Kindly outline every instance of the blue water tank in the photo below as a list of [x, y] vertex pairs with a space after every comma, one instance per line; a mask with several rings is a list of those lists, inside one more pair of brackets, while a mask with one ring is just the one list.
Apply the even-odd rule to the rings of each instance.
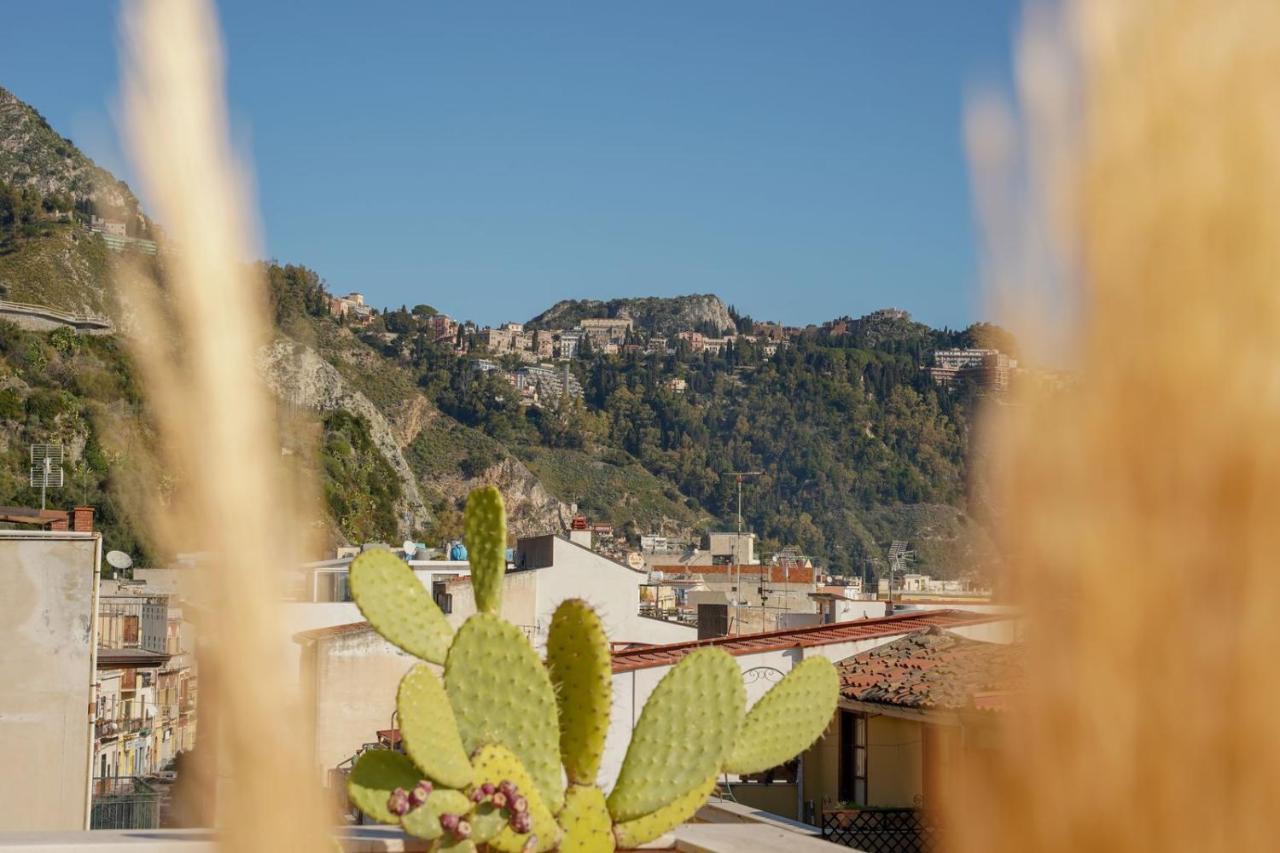
[[449, 552], [450, 559], [456, 561], [463, 561], [468, 559], [468, 553], [464, 545], [459, 541], [455, 541], [452, 545]]

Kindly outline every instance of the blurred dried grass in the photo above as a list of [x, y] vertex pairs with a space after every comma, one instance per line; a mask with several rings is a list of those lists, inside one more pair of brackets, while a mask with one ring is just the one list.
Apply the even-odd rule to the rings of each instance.
[[178, 473], [169, 504], [148, 508], [155, 535], [167, 550], [205, 553], [194, 595], [199, 632], [209, 652], [201, 655], [199, 780], [218, 780], [199, 795], [216, 801], [216, 821], [226, 850], [325, 851], [333, 818], [322, 806], [318, 773], [303, 742], [304, 723], [295, 680], [284, 657], [285, 624], [279, 611], [285, 569], [300, 563], [302, 542], [314, 513], [303, 510], [310, 488], [282, 465], [275, 409], [257, 368], [258, 353], [270, 335], [265, 287], [247, 261], [255, 255], [248, 179], [231, 152], [223, 93], [220, 36], [208, 0], [134, 0], [123, 7], [123, 113], [126, 142], [152, 211], [171, 239], [163, 287], [134, 271], [120, 276], [134, 319], [131, 338], [147, 383], [148, 399], [163, 441], [157, 452], [167, 468]]
[[1079, 0], [1057, 11], [1031, 9], [1018, 45], [1019, 103], [1014, 111], [989, 98], [975, 99], [968, 130], [980, 211], [988, 227], [987, 260], [997, 303], [1031, 345], [1053, 342], [1053, 354], [1077, 371], [1078, 385], [1063, 394], [1025, 387], [1013, 405], [991, 411], [1009, 586], [1027, 609], [1029, 696], [1009, 721], [1003, 750], [971, 766], [964, 794], [949, 817], [955, 849], [967, 851], [1273, 850], [1280, 835], [1280, 688], [1274, 670], [1280, 643], [1280, 525], [1275, 508], [1280, 479], [1280, 4], [1268, 0]]

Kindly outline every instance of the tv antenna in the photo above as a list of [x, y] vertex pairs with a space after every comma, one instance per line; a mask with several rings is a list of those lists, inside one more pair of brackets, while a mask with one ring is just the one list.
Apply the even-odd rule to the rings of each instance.
[[64, 484], [64, 473], [62, 467], [64, 453], [62, 444], [31, 444], [30, 449], [30, 485], [32, 489], [39, 488], [41, 493], [41, 510], [46, 509], [46, 491], [50, 488], [61, 488]]
[[761, 476], [765, 472], [758, 470], [751, 471], [739, 471], [723, 472], [722, 477], [731, 476], [735, 478], [737, 493], [737, 530], [734, 542], [733, 553], [735, 576], [735, 622], [737, 634], [741, 635], [741, 603], [742, 599], [741, 580], [741, 565], [739, 557], [739, 549], [741, 540], [743, 523], [742, 510], [742, 487], [744, 478]]
[[889, 574], [889, 587], [888, 604], [889, 614], [893, 613], [893, 587], [895, 574], [901, 571], [905, 574], [906, 566], [915, 560], [915, 552], [908, 547], [909, 543], [905, 540], [893, 540], [888, 552]]

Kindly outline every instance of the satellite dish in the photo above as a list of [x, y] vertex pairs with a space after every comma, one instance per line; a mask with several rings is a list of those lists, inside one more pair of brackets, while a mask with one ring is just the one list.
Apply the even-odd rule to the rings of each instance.
[[416, 554], [417, 544], [411, 540], [405, 540], [402, 544], [402, 549], [406, 556], [411, 557]]
[[115, 569], [122, 570], [132, 567], [133, 561], [131, 557], [128, 553], [117, 550], [112, 550], [107, 553], [105, 558], [108, 564]]
[[626, 559], [629, 567], [636, 570], [641, 570], [644, 566], [644, 558], [642, 554], [638, 552], [629, 552]]

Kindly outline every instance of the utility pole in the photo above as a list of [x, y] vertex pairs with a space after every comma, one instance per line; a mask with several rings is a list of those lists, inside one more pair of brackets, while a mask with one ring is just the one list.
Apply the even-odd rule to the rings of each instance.
[[737, 496], [737, 528], [733, 551], [735, 578], [735, 622], [737, 634], [741, 635], [741, 565], [739, 557], [739, 548], [741, 539], [743, 523], [742, 510], [742, 486], [744, 477], [753, 477], [763, 475], [763, 471], [747, 471], [726, 472], [721, 476], [733, 476], [736, 482]]

